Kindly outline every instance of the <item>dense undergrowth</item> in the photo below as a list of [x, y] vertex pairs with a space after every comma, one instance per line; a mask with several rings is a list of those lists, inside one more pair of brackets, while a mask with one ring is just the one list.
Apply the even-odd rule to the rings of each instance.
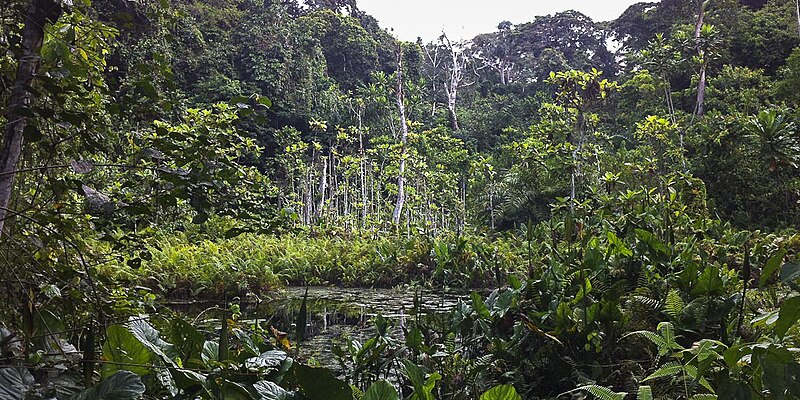
[[[331, 350], [341, 365], [337, 373], [292, 357], [305, 338], [306, 314], [302, 306], [295, 327], [267, 325], [264, 320], [242, 320], [238, 304], [207, 310], [192, 321], [163, 309], [153, 315], [153, 300], [132, 292], [111, 299], [117, 322], [105, 328], [101, 353], [76, 353], [72, 343], [96, 338], [62, 332], [63, 321], [54, 316], [33, 318], [29, 337], [42, 339], [39, 363], [64, 368], [41, 388], [26, 385], [31, 379], [26, 369], [2, 370], [0, 379], [17, 382], [28, 394], [45, 394], [62, 384], [79, 391], [81, 365], [99, 363], [103, 385], [129, 385], [153, 398], [244, 398], [369, 399], [424, 398], [473, 399], [487, 393], [508, 392], [501, 399], [625, 398], [650, 399], [792, 399], [800, 397], [800, 364], [795, 355], [800, 344], [800, 259], [800, 236], [792, 231], [769, 233], [742, 230], [707, 216], [703, 208], [687, 207], [695, 193], [667, 179], [661, 187], [597, 195], [573, 209], [555, 206], [553, 219], [533, 226], [517, 239], [490, 240], [476, 237], [359, 239], [353, 240], [288, 236], [280, 238], [247, 234], [223, 240], [192, 241], [193, 234], [156, 241], [151, 247], [152, 259], [137, 267], [105, 266], [98, 278], [153, 284], [156, 291], [175, 294], [182, 290], [232, 295], [293, 283], [354, 284], [375, 276], [373, 285], [412, 281], [465, 288], [478, 284], [499, 287], [486, 297], [475, 292], [446, 314], [426, 313], [415, 306], [405, 324], [378, 316], [374, 321], [374, 336], [362, 342], [344, 336]], [[5, 330], [4, 351], [12, 357], [26, 351]], [[59, 329], [60, 335], [49, 334], [47, 329]]]
[[355, 236], [349, 237], [310, 237], [306, 235], [287, 235], [279, 237], [253, 234], [244, 234], [233, 238], [191, 240], [189, 235], [176, 236], [154, 241], [148, 248], [149, 258], [134, 268], [124, 263], [108, 263], [99, 269], [100, 274], [120, 283], [146, 286], [161, 294], [175, 298], [224, 298], [225, 294], [250, 292], [259, 294], [288, 285], [334, 285], [354, 287], [392, 287], [402, 284], [415, 283], [465, 289], [494, 287], [505, 282], [505, 275], [524, 267], [524, 245], [510, 239], [491, 239], [477, 235], [432, 237], [414, 235], [410, 237], [404, 235], [375, 238]]

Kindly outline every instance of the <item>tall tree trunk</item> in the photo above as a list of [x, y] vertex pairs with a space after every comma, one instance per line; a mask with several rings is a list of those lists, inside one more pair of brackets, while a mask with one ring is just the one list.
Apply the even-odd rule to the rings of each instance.
[[455, 89], [450, 93], [448, 95], [448, 111], [451, 128], [454, 131], [458, 131], [460, 130], [459, 126], [458, 119], [456, 112], [456, 93]]
[[676, 119], [674, 105], [671, 92], [671, 84], [668, 77], [664, 75], [663, 79], [665, 84], [664, 88], [665, 94], [665, 99], [668, 110], [670, 116], [670, 120], [674, 125], [677, 121]]
[[365, 150], [363, 144], [363, 135], [361, 125], [361, 115], [359, 115], [359, 155], [360, 159], [359, 164], [359, 168], [361, 188], [362, 212], [362, 220], [361, 226], [363, 229], [366, 225], [366, 221], [368, 213], [367, 181], [366, 176], [366, 163]]
[[328, 186], [328, 157], [321, 156], [322, 167], [321, 170], [322, 173], [320, 179], [319, 188], [320, 198], [316, 212], [316, 219], [317, 221], [323, 216], [323, 212], [325, 208], [326, 193]]
[[50, 0], [33, 0], [26, 11], [21, 46], [21, 53], [14, 84], [12, 90], [6, 115], [7, 125], [3, 135], [0, 151], [0, 236], [3, 235], [5, 222], [10, 216], [8, 210], [12, 194], [17, 167], [22, 153], [24, 142], [23, 133], [28, 124], [27, 118], [22, 111], [31, 106], [35, 95], [29, 90], [40, 64], [40, 53], [44, 35], [43, 27], [49, 22], [54, 22], [60, 17], [62, 10], [60, 4]]
[[393, 222], [396, 226], [399, 224], [405, 201], [405, 176], [404, 178], [406, 164], [408, 127], [406, 117], [406, 112], [404, 102], [403, 80], [402, 69], [402, 47], [398, 45], [397, 80], [397, 93], [396, 100], [400, 116], [400, 131], [401, 149], [400, 162], [397, 182], [398, 190], [397, 200], [393, 214]]
[[460, 130], [456, 111], [456, 107], [459, 88], [470, 85], [464, 83], [464, 70], [466, 63], [458, 51], [453, 45], [447, 36], [443, 34], [441, 40], [450, 53], [451, 62], [449, 74], [449, 78], [445, 83], [445, 88], [448, 99], [448, 104], [447, 104], [451, 128], [454, 132]]
[[459, 62], [455, 50], [451, 48], [450, 50], [452, 54], [453, 62], [450, 81], [449, 85], [446, 85], [448, 101], [447, 105], [451, 129], [454, 131], [459, 131], [459, 125], [456, 110], [458, 88], [461, 83], [461, 74]]
[[704, 103], [706, 90], [707, 74], [707, 66], [704, 60], [701, 68], [698, 86], [696, 116], [701, 118], [704, 114]]
[[697, 93], [696, 117], [702, 117], [704, 113], [704, 103], [705, 97], [707, 76], [706, 78], [707, 63], [705, 51], [700, 46], [700, 41], [702, 29], [706, 12], [711, 0], [706, 0], [701, 5], [698, 14], [695, 29], [695, 34], [696, 50], [701, 60], [701, 67]]
[[796, 13], [797, 21], [798, 35], [800, 35], [800, 0], [797, 0], [795, 1], [796, 5]]

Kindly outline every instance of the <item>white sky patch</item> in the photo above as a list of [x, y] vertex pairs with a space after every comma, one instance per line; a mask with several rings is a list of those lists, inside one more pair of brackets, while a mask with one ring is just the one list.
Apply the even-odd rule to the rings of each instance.
[[425, 42], [435, 40], [444, 30], [453, 40], [470, 39], [479, 34], [495, 31], [499, 23], [506, 20], [516, 24], [532, 21], [536, 16], [546, 15], [568, 10], [577, 10], [589, 16], [596, 21], [608, 21], [618, 18], [626, 8], [639, 1], [635, 0], [563, 0], [557, 1], [491, 0], [487, 1], [461, 0], [357, 0], [359, 8], [378, 19], [382, 27], [392, 29], [393, 34], [402, 40], [415, 41], [417, 37], [422, 37]]

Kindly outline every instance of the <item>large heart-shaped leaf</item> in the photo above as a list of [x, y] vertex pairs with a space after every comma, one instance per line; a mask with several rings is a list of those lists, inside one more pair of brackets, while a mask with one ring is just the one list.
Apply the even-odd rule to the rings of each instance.
[[254, 384], [253, 387], [256, 393], [260, 396], [259, 398], [263, 400], [292, 400], [298, 398], [297, 393], [286, 390], [273, 382], [265, 381], [259, 381]]
[[256, 357], [248, 358], [245, 362], [245, 366], [248, 368], [260, 369], [265, 368], [278, 368], [288, 356], [284, 351], [278, 350], [270, 350]]
[[787, 252], [785, 249], [781, 248], [767, 261], [761, 275], [759, 283], [759, 287], [764, 287], [768, 281], [772, 276], [779, 268]]
[[499, 385], [489, 390], [482, 395], [481, 394], [480, 400], [522, 400], [520, 396], [512, 385]]
[[137, 318], [131, 317], [128, 323], [128, 328], [131, 334], [143, 345], [160, 358], [171, 367], [178, 367], [170, 356], [177, 355], [177, 351], [173, 345], [163, 340], [160, 335], [159, 331], [142, 318]]
[[119, 371], [103, 380], [95, 386], [72, 398], [74, 400], [131, 400], [139, 398], [145, 391], [146, 389], [139, 376], [129, 371]]
[[779, 338], [783, 338], [791, 327], [800, 320], [800, 296], [795, 296], [784, 301], [780, 308], [778, 320], [776, 321], [775, 332]]
[[389, 382], [381, 380], [383, 381], [378, 381], [372, 384], [365, 393], [362, 400], [398, 400], [398, 394], [393, 386]]
[[336, 378], [330, 370], [325, 368], [315, 368], [297, 364], [294, 367], [294, 375], [301, 392], [310, 400], [352, 400], [353, 397], [352, 390], [346, 383]]
[[22, 367], [10, 367], [8, 368], [0, 368], [0, 400], [15, 400], [22, 399], [34, 383], [34, 378], [26, 368]]
[[130, 371], [138, 375], [146, 375], [151, 369], [147, 366], [152, 364], [152, 354], [132, 333], [122, 326], [116, 325], [108, 326], [107, 333], [107, 339], [103, 346], [103, 359], [108, 362], [103, 364], [101, 372], [103, 377], [109, 377], [119, 371], [124, 370]]
[[197, 330], [193, 325], [179, 318], [172, 321], [169, 340], [174, 344], [174, 348], [178, 355], [184, 362], [184, 366], [196, 363], [200, 363], [202, 351], [205, 341], [204, 335]]

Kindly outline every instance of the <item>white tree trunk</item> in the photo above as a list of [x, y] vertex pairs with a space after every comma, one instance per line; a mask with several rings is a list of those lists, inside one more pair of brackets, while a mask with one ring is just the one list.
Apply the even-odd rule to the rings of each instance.
[[704, 50], [700, 48], [700, 43], [701, 33], [707, 8], [711, 0], [703, 2], [698, 12], [698, 14], [695, 29], [696, 50], [701, 59], [701, 67], [697, 92], [696, 117], [702, 117], [704, 113], [704, 104], [706, 89], [706, 73], [707, 65], [706, 54], [704, 54]]
[[796, 13], [797, 21], [798, 35], [800, 35], [800, 0], [797, 0], [795, 1], [796, 5]]
[[321, 176], [318, 191], [320, 195], [320, 200], [319, 200], [316, 212], [316, 219], [319, 220], [323, 213], [325, 206], [326, 197], [326, 193], [328, 185], [328, 157], [321, 157], [322, 161]]
[[400, 162], [397, 183], [398, 189], [397, 200], [393, 214], [393, 222], [396, 226], [399, 224], [405, 201], [405, 172], [407, 152], [407, 147], [408, 127], [406, 117], [406, 112], [404, 102], [403, 80], [402, 69], [402, 48], [400, 45], [398, 51], [397, 76], [397, 92], [396, 99], [400, 117], [400, 135], [401, 147]]

